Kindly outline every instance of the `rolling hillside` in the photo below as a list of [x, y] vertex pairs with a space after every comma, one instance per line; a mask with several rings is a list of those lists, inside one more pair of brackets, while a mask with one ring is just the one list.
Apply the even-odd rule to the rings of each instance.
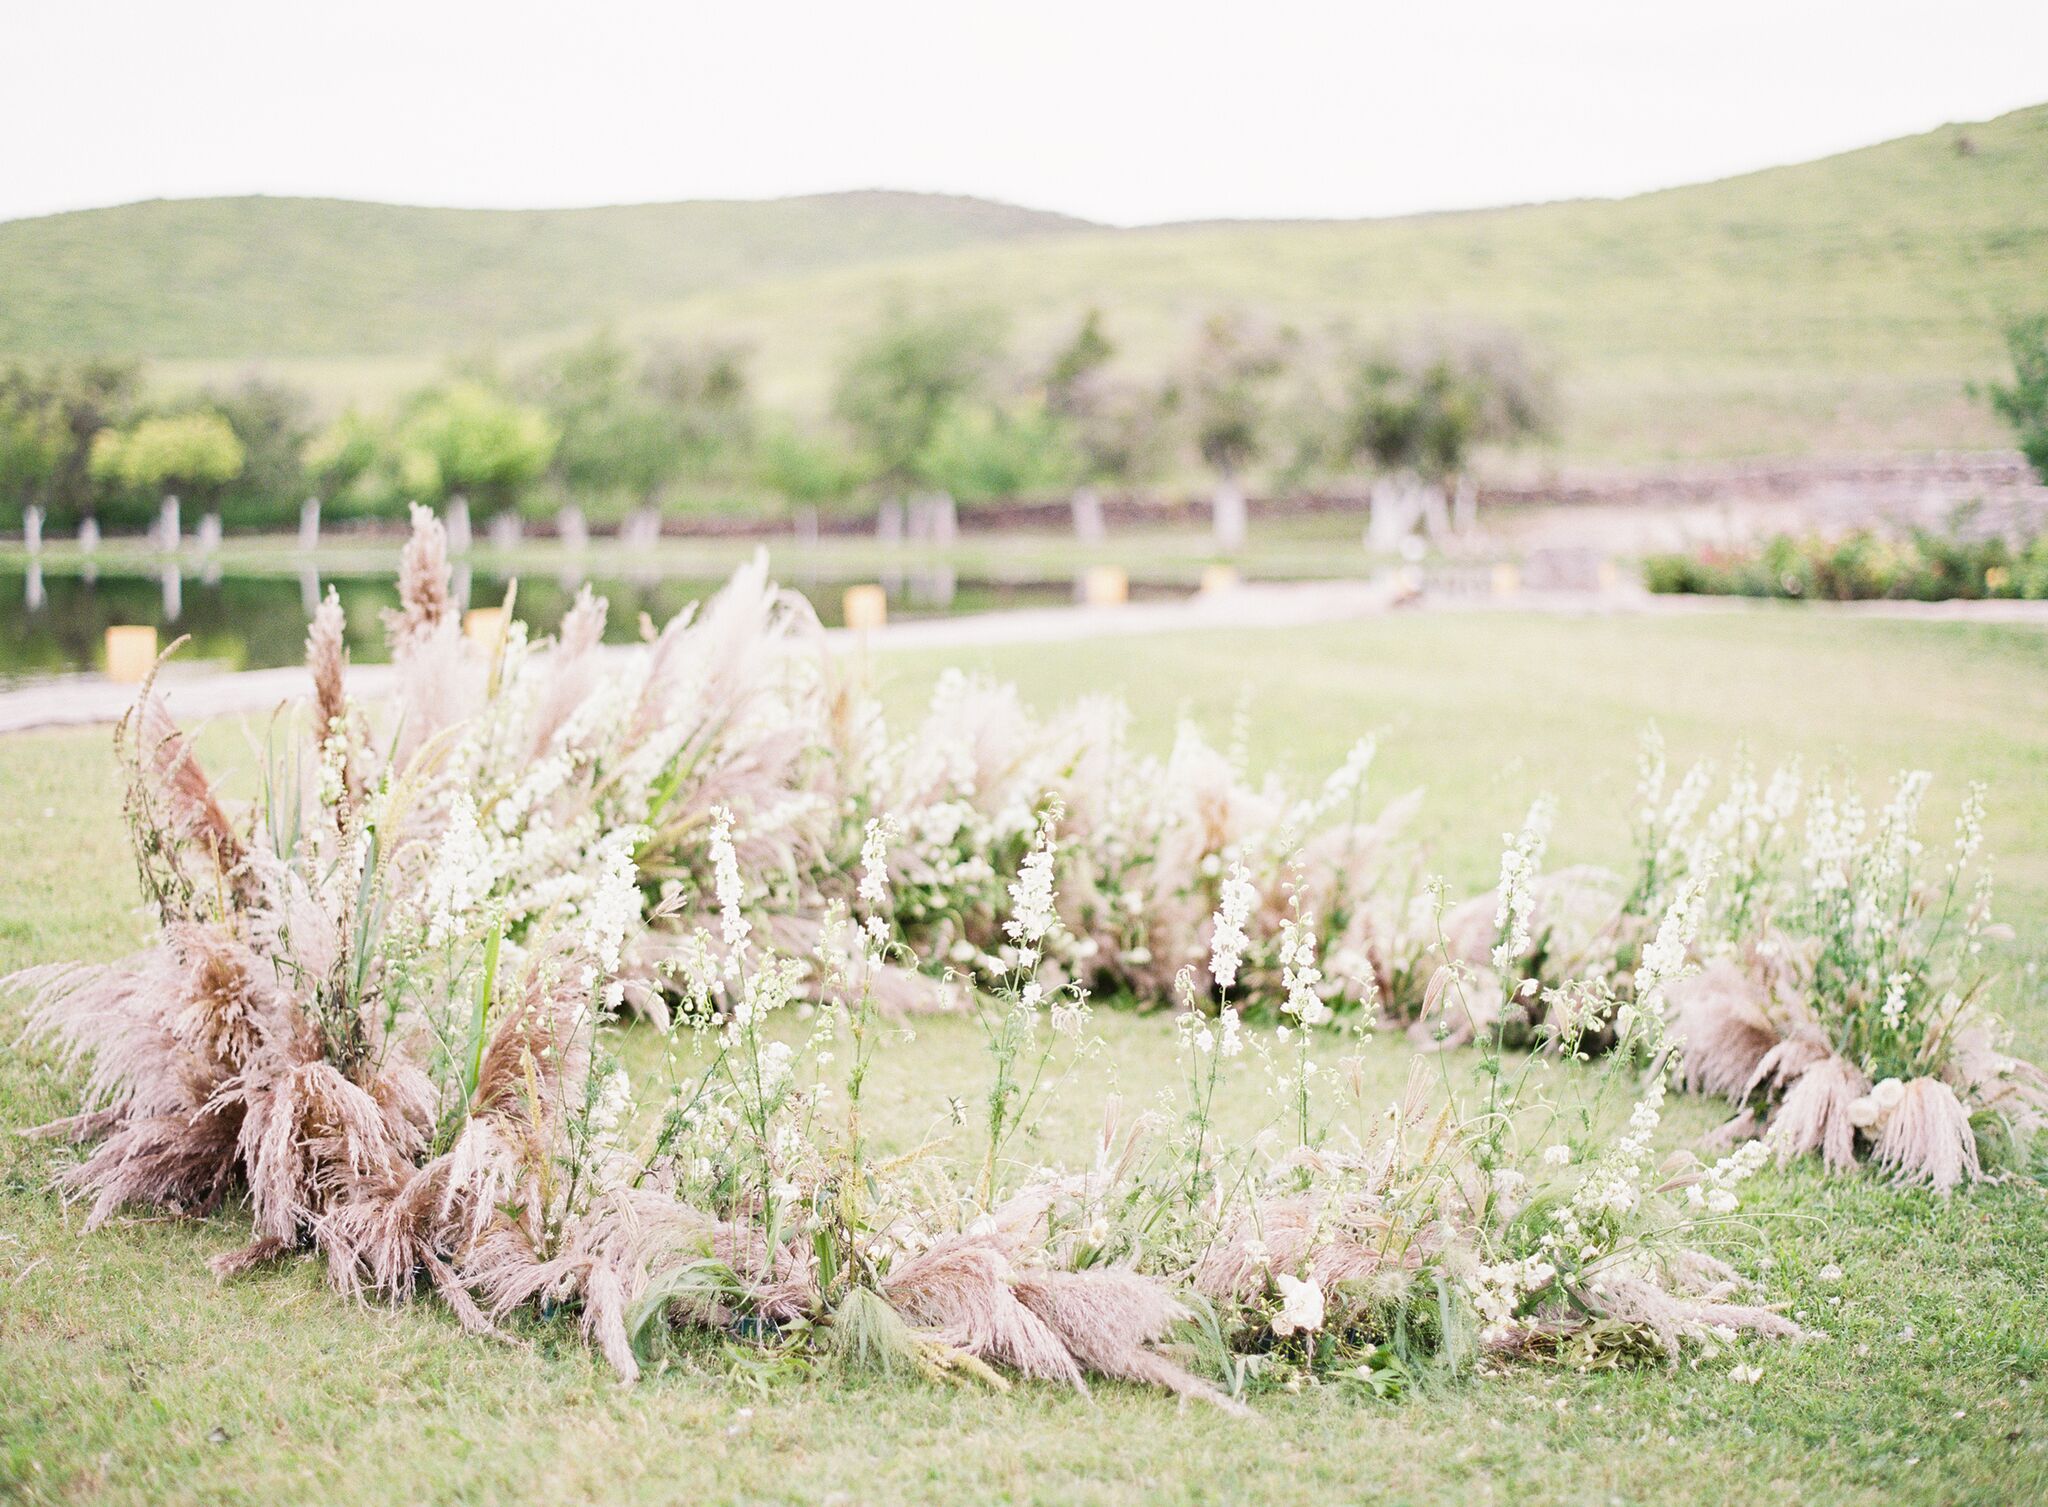
[[486, 346], [513, 360], [602, 321], [630, 334], [736, 337], [754, 346], [757, 379], [770, 398], [804, 407], [821, 403], [843, 341], [892, 298], [994, 304], [1009, 312], [1020, 348], [1048, 345], [1089, 305], [1102, 306], [1131, 366], [1164, 367], [1208, 310], [1236, 306], [1311, 331], [1486, 322], [1517, 329], [1556, 366], [1568, 404], [1563, 450], [1616, 458], [1987, 445], [2002, 436], [1965, 387], [1999, 368], [1999, 324], [2012, 313], [2048, 304], [2048, 105], [1793, 167], [1630, 198], [1366, 222], [1231, 223], [1116, 230], [971, 200], [871, 193], [763, 203], [489, 213], [266, 199], [149, 204], [0, 225], [0, 352], [118, 350], [167, 359], [166, 380], [200, 379], [259, 362], [332, 396], [379, 396], [452, 355]]
[[478, 211], [270, 197], [148, 202], [0, 224], [0, 352], [27, 353], [116, 352], [148, 357], [403, 356], [465, 348], [626, 315], [633, 310], [751, 281], [1081, 227], [1085, 221], [968, 198], [879, 191], [756, 202], [713, 201], [571, 210]]

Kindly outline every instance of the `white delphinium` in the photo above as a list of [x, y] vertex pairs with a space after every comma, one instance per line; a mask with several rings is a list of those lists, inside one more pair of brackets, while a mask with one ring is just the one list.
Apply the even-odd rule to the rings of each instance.
[[1258, 901], [1258, 892], [1241, 860], [1233, 859], [1221, 889], [1218, 908], [1213, 919], [1210, 968], [1211, 977], [1219, 991], [1226, 992], [1234, 986], [1244, 952], [1250, 941], [1245, 927]]
[[1023, 861], [1017, 877], [1009, 889], [1012, 913], [1004, 930], [1018, 950], [1018, 967], [1028, 970], [1036, 966], [1044, 940], [1057, 921], [1054, 881], [1057, 824], [1063, 812], [1057, 802], [1048, 806], [1040, 818], [1032, 848]]
[[1890, 800], [1878, 815], [1877, 826], [1859, 878], [1854, 925], [1864, 935], [1885, 935], [1895, 930], [1901, 921], [1901, 902], [1909, 886], [1913, 863], [1923, 848], [1915, 833], [1919, 810], [1932, 778], [1928, 771], [1906, 771], [1896, 778]]
[[1244, 1048], [1240, 1011], [1233, 1007], [1225, 1006], [1219, 1010], [1218, 1023], [1220, 1034], [1217, 1048], [1220, 1057], [1227, 1059], [1237, 1056]]
[[857, 896], [866, 911], [862, 926], [864, 946], [871, 964], [880, 962], [890, 940], [889, 917], [891, 907], [887, 863], [887, 845], [899, 835], [899, 826], [892, 816], [869, 818], [865, 824]]
[[1546, 794], [1532, 803], [1519, 833], [1504, 834], [1495, 922], [1497, 941], [1491, 957], [1496, 971], [1507, 976], [1514, 961], [1526, 953], [1531, 943], [1530, 923], [1535, 903], [1534, 887], [1555, 813], [1555, 802]]
[[1716, 1216], [1727, 1216], [1737, 1211], [1739, 1201], [1734, 1189], [1758, 1171], [1769, 1157], [1769, 1148], [1764, 1140], [1754, 1139], [1746, 1142], [1704, 1170], [1699, 1180], [1686, 1187], [1686, 1199], [1690, 1206]]
[[1956, 835], [1950, 873], [1958, 873], [1973, 860], [1983, 844], [1986, 785], [1980, 781], [1973, 781], [1967, 788], [1955, 825]]
[[1821, 786], [1809, 801], [1806, 828], [1806, 850], [1801, 859], [1809, 889], [1817, 898], [1849, 891], [1850, 875], [1866, 821], [1861, 803], [1853, 794], [1838, 798], [1830, 787]]
[[642, 902], [634, 856], [637, 844], [645, 835], [645, 828], [622, 828], [604, 836], [593, 859], [598, 876], [577, 908], [586, 947], [605, 974], [615, 972], [620, 965], [624, 939], [640, 919]]
[[1663, 1019], [1665, 994], [1670, 986], [1691, 971], [1690, 950], [1699, 928], [1703, 898], [1711, 881], [1711, 873], [1695, 874], [1681, 885], [1671, 901], [1653, 939], [1644, 946], [1634, 977], [1633, 1012], [1621, 1023], [1624, 1037], [1638, 1020], [1654, 1025]]
[[1656, 823], [1659, 844], [1657, 857], [1660, 870], [1667, 869], [1673, 862], [1682, 862], [1693, 846], [1691, 836], [1693, 825], [1713, 779], [1713, 765], [1706, 760], [1692, 765], [1659, 812]]
[[728, 950], [737, 958], [746, 948], [752, 927], [744, 913], [744, 890], [732, 837], [733, 816], [727, 808], [720, 806], [713, 809], [713, 823], [709, 841], [714, 870], [714, 891], [719, 908], [721, 937]]
[[1626, 1132], [1583, 1174], [1570, 1199], [1557, 1206], [1553, 1229], [1543, 1236], [1544, 1246], [1557, 1252], [1560, 1258], [1589, 1263], [1603, 1254], [1619, 1228], [1619, 1222], [1643, 1205], [1642, 1175], [1660, 1119], [1667, 1085], [1663, 1073], [1651, 1073], [1642, 1098], [1633, 1106]]
[[1343, 763], [1327, 777], [1315, 801], [1301, 815], [1305, 818], [1293, 824], [1302, 827], [1356, 804], [1376, 755], [1376, 739], [1368, 736], [1358, 740], [1352, 747]]
[[1887, 976], [1885, 997], [1881, 1009], [1881, 1013], [1884, 1024], [1888, 1029], [1896, 1031], [1902, 1025], [1908, 1006], [1908, 990], [1914, 979], [1913, 973], [1909, 970], [1898, 970]]
[[451, 806], [449, 818], [426, 881], [424, 901], [428, 945], [438, 947], [467, 930], [472, 912], [494, 889], [496, 878], [489, 849], [479, 824], [475, 804], [467, 791], [457, 791]]
[[1773, 828], [1782, 828], [1797, 808], [1802, 792], [1802, 776], [1799, 764], [1795, 761], [1775, 770], [1764, 792], [1759, 812], [1760, 821], [1764, 824], [1764, 835], [1769, 836]]
[[1646, 828], [1653, 826], [1663, 801], [1667, 770], [1665, 744], [1660, 730], [1653, 723], [1644, 729], [1639, 739], [1637, 795], [1638, 824]]
[[609, 1140], [624, 1121], [626, 1114], [632, 1103], [633, 1095], [630, 1075], [623, 1066], [617, 1066], [603, 1077], [591, 1099], [588, 1120], [590, 1133], [600, 1140]]
[[1331, 1011], [1317, 992], [1323, 976], [1317, 965], [1313, 914], [1296, 914], [1282, 923], [1279, 946], [1285, 993], [1283, 1009], [1305, 1026], [1318, 1025], [1330, 1019]]
[[1519, 1259], [1494, 1263], [1477, 1263], [1465, 1275], [1463, 1285], [1481, 1321], [1481, 1338], [1493, 1345], [1505, 1340], [1525, 1324], [1516, 1314], [1527, 1295], [1540, 1292], [1556, 1279], [1556, 1267], [1538, 1254]]

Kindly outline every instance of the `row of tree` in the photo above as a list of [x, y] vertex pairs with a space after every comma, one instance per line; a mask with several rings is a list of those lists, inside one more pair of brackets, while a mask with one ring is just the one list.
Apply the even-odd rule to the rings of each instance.
[[1047, 360], [1023, 363], [1009, 353], [1000, 321], [981, 313], [896, 311], [849, 348], [837, 372], [829, 414], [807, 424], [758, 404], [742, 350], [716, 345], [635, 350], [603, 334], [512, 374], [469, 365], [376, 414], [353, 409], [319, 425], [306, 395], [268, 378], [168, 401], [150, 393], [135, 364], [93, 361], [0, 369], [0, 522], [15, 525], [31, 505], [59, 529], [92, 517], [113, 528], [144, 525], [167, 493], [242, 530], [288, 526], [306, 496], [320, 497], [329, 518], [395, 515], [412, 498], [437, 504], [461, 496], [479, 518], [514, 509], [546, 514], [572, 501], [598, 522], [643, 509], [859, 508], [921, 492], [946, 492], [964, 505], [1092, 487], [1117, 490], [1189, 482], [1201, 471], [1232, 487], [1256, 473], [1277, 487], [1371, 471], [1448, 479], [1480, 444], [1517, 442], [1548, 425], [1548, 389], [1514, 340], [1494, 334], [1363, 343], [1327, 336], [1316, 341], [1236, 315], [1211, 317], [1168, 376], [1145, 379], [1125, 369], [1100, 314], [1089, 312]]

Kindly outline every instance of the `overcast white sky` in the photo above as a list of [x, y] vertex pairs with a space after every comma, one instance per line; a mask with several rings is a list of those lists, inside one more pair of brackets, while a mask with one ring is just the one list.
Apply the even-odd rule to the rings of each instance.
[[875, 186], [971, 193], [1123, 223], [1217, 216], [1353, 216], [1636, 191], [1798, 160], [2048, 100], [2048, 0], [1599, 2], [1588, 0], [1244, 0], [1244, 4], [829, 0], [825, 3], [375, 0], [308, 6], [282, 1], [0, 0], [0, 219], [148, 198], [250, 193], [327, 195], [426, 204], [520, 207], [782, 194]]

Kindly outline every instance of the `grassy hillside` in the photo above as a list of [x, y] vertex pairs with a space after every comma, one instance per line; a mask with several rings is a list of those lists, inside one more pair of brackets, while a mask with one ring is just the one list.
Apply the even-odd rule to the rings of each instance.
[[1632, 198], [1365, 222], [1208, 224], [1119, 231], [969, 200], [874, 193], [762, 203], [490, 214], [278, 199], [159, 203], [0, 225], [0, 351], [117, 350], [168, 358], [167, 379], [209, 378], [259, 361], [331, 398], [380, 396], [459, 352], [489, 346], [515, 359], [604, 320], [633, 333], [736, 336], [754, 345], [759, 382], [772, 401], [818, 405], [845, 337], [892, 298], [995, 304], [1011, 313], [1020, 347], [1048, 344], [1089, 305], [1102, 305], [1130, 364], [1164, 366], [1211, 308], [1244, 307], [1313, 332], [1481, 322], [1516, 328], [1556, 364], [1568, 405], [1562, 448], [1573, 455], [1627, 457], [1994, 445], [2003, 435], [1965, 386], [1999, 368], [2001, 321], [2048, 298], [2048, 105], [1806, 164]]
[[989, 246], [704, 295], [648, 317], [644, 329], [741, 330], [759, 346], [763, 373], [806, 397], [823, 377], [812, 351], [896, 288], [935, 298], [999, 298], [1028, 337], [1066, 324], [1076, 308], [1099, 301], [1112, 313], [1112, 330], [1138, 360], [1166, 360], [1204, 309], [1223, 304], [1258, 309], [1314, 329], [1339, 320], [1369, 332], [1390, 325], [1481, 321], [1514, 327], [1557, 362], [1569, 402], [1566, 449], [1595, 454], [1727, 453], [2000, 443], [2000, 430], [1964, 393], [1968, 380], [1998, 371], [2001, 322], [2014, 311], [2048, 304], [2048, 106], [1962, 130], [1952, 128], [1805, 165], [1618, 201], [1568, 203], [1376, 222], [1218, 225], [1079, 235], [1023, 246]]
[[713, 289], [855, 263], [1077, 228], [1083, 221], [969, 198], [863, 191], [762, 202], [700, 202], [569, 210], [478, 211], [267, 197], [148, 202], [0, 224], [0, 352], [115, 352], [152, 357], [427, 355], [605, 319]]

